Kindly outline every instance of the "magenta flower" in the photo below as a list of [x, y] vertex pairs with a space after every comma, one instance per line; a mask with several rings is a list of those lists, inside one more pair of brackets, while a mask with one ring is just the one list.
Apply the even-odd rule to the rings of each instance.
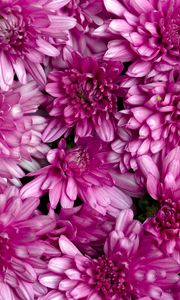
[[126, 96], [124, 102], [126, 109], [121, 111], [116, 114], [118, 121], [119, 130], [118, 132], [120, 138], [113, 142], [112, 147], [114, 151], [120, 153], [122, 159], [121, 160], [122, 169], [131, 168], [136, 169], [136, 158], [141, 155], [147, 154], [157, 160], [157, 156], [160, 157], [162, 153], [167, 153], [179, 144], [180, 128], [180, 114], [179, 95], [180, 97], [179, 86], [180, 82], [179, 71], [175, 69], [158, 81], [147, 81], [131, 80], [131, 78], [126, 77], [123, 79], [122, 86], [126, 92]]
[[162, 159], [162, 164], [155, 164], [151, 157], [145, 155], [138, 158], [138, 163], [142, 172], [144, 176], [148, 191], [153, 198], [159, 201], [160, 205], [160, 208], [156, 214], [152, 217], [145, 221], [144, 228], [156, 238], [159, 244], [165, 253], [173, 256], [178, 262], [180, 265], [180, 259], [179, 255], [180, 251], [180, 204], [179, 199], [180, 193], [179, 189], [180, 185], [180, 147], [176, 147], [176, 148], [170, 151], [166, 157]]
[[19, 178], [24, 176], [24, 172], [22, 171], [21, 167], [31, 171], [37, 169], [39, 166], [35, 159], [44, 158], [44, 155], [48, 152], [49, 147], [41, 142], [41, 133], [44, 129], [46, 125], [46, 121], [44, 117], [39, 116], [37, 111], [40, 104], [44, 103], [47, 98], [42, 94], [34, 81], [30, 80], [29, 79], [26, 85], [22, 86], [18, 83], [14, 83], [12, 87], [8, 92], [4, 93], [0, 90], [0, 166], [0, 176], [7, 178]]
[[26, 72], [28, 71], [38, 83], [44, 86], [46, 81], [46, 76], [44, 70], [41, 65], [45, 57], [56, 57], [60, 53], [56, 46], [57, 42], [61, 43], [65, 41], [69, 30], [75, 26], [76, 22], [74, 18], [62, 16], [58, 16], [55, 12], [62, 4], [52, 0], [38, 2], [34, 0], [8, 0], [6, 1], [1, 1], [0, 6], [0, 45], [1, 49], [0, 58], [0, 88], [7, 91], [13, 82], [14, 75], [15, 73], [22, 84], [26, 83]]
[[[76, 21], [76, 26], [72, 28], [69, 32], [69, 39], [67, 44], [71, 46], [74, 51], [77, 51], [83, 55], [87, 56], [96, 55], [102, 58], [107, 48], [107, 43], [103, 37], [94, 37], [92, 33], [93, 33], [94, 29], [98, 28], [101, 23], [102, 25], [104, 21], [108, 14], [106, 11], [102, 0], [87, 0], [89, 1], [83, 0], [67, 0], [60, 2], [64, 5], [60, 10], [60, 14], [67, 16], [73, 17]], [[60, 62], [56, 59], [57, 64]]]
[[48, 242], [43, 241], [42, 237], [53, 229], [56, 221], [48, 216], [38, 215], [36, 213], [36, 209], [39, 204], [39, 200], [36, 198], [30, 198], [23, 201], [20, 199], [18, 190], [14, 187], [6, 189], [4, 193], [0, 195], [0, 263], [0, 295], [2, 300], [12, 299], [25, 300], [25, 299], [32, 300], [47, 292], [47, 291], [44, 287], [40, 285], [37, 279], [38, 275], [46, 271], [47, 267], [47, 263], [43, 259], [43, 255], [48, 257], [52, 252], [54, 256], [56, 251]]
[[93, 209], [89, 206], [85, 204], [77, 207], [71, 208], [67, 208], [65, 209], [61, 208], [60, 214], [56, 218], [57, 227], [49, 234], [49, 238], [50, 238], [53, 244], [58, 245], [58, 241], [61, 234], [66, 235], [80, 250], [84, 254], [93, 256], [97, 256], [97, 253], [101, 252], [106, 238], [108, 233], [113, 229], [115, 222], [115, 218], [108, 215], [104, 216]]
[[53, 117], [49, 123], [43, 135], [43, 141], [48, 142], [53, 141], [61, 137], [64, 133], [68, 134], [71, 128], [75, 127], [75, 133], [76, 137], [82, 137], [94, 135], [96, 133], [104, 141], [111, 141], [114, 139], [115, 125], [114, 113], [117, 112], [117, 97], [119, 93], [119, 75], [122, 70], [122, 64], [115, 62], [99, 62], [95, 59], [90, 57], [82, 58], [76, 53], [72, 53], [71, 57], [68, 62], [68, 69], [61, 71], [53, 72], [49, 74], [49, 79], [51, 82], [47, 84], [46, 91], [54, 97], [55, 97], [54, 101], [49, 106], [49, 114]]
[[156, 164], [150, 156], [146, 155], [140, 156], [138, 159], [138, 165], [141, 171], [144, 176], [148, 193], [155, 199], [163, 202], [168, 199], [172, 199], [175, 203], [179, 201], [180, 193], [179, 186], [180, 188], [180, 147], [177, 147], [172, 150]]
[[180, 255], [179, 257], [180, 251], [180, 202], [176, 202], [169, 199], [162, 203], [160, 208], [156, 214], [152, 217], [147, 219], [144, 224], [144, 228], [152, 235], [156, 238], [159, 246], [165, 253], [173, 257], [178, 263], [180, 266]]
[[[114, 155], [101, 140], [88, 138], [86, 139], [82, 139], [77, 146], [71, 149], [66, 149], [66, 143], [64, 139], [61, 140], [57, 149], [51, 150], [47, 153], [47, 158], [49, 165], [31, 174], [32, 176], [36, 175], [36, 178], [23, 187], [21, 193], [23, 197], [34, 196], [40, 196], [49, 190], [50, 203], [52, 208], [56, 207], [59, 200], [63, 208], [72, 208], [78, 195], [85, 203], [90, 205], [92, 208], [105, 215], [107, 211], [112, 215], [117, 215], [120, 209], [123, 209], [131, 207], [132, 201], [130, 197], [122, 191], [116, 187], [110, 173], [114, 165]], [[125, 185], [123, 189], [127, 189]]]
[[133, 220], [133, 214], [131, 210], [123, 210], [120, 214], [117, 220], [115, 228], [108, 236], [104, 246], [104, 254], [98, 257], [94, 258], [87, 256], [83, 256], [81, 252], [62, 234], [59, 240], [59, 244], [62, 256], [50, 259], [48, 266], [49, 272], [39, 276], [40, 283], [51, 289], [56, 289], [56, 291], [50, 292], [44, 297], [40, 298], [42, 300], [51, 299], [53, 293], [57, 295], [57, 299], [69, 299], [98, 300], [111, 299], [116, 300], [123, 299], [127, 300], [134, 299], [145, 300], [166, 299], [173, 300], [170, 293], [179, 280], [178, 275], [179, 267], [177, 263], [171, 258], [166, 257], [155, 245], [152, 239], [148, 239], [142, 236], [143, 232], [142, 224]]
[[[172, 69], [174, 65], [179, 65], [179, 53], [180, 37], [179, 33], [180, 25], [179, 11], [180, 7], [178, 0], [173, 1], [169, 0], [162, 1], [140, 0], [129, 1], [124, 0], [120, 1], [116, 0], [103, 0], [107, 11], [115, 15], [114, 19], [110, 18], [108, 30], [112, 33], [112, 39], [109, 43], [105, 58], [119, 59], [122, 61], [135, 61], [129, 68], [128, 73], [130, 76], [141, 77], [149, 73], [153, 69], [157, 70], [168, 69], [166, 70]], [[98, 35], [102, 35], [104, 31], [104, 24], [97, 31]]]

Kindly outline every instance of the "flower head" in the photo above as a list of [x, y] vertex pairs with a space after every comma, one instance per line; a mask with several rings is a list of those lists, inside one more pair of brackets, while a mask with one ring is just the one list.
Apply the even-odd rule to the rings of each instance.
[[28, 170], [34, 170], [39, 166], [33, 158], [44, 158], [45, 153], [49, 150], [48, 146], [42, 143], [41, 138], [41, 133], [46, 126], [46, 122], [45, 118], [41, 117], [38, 112], [38, 107], [46, 101], [46, 97], [41, 93], [36, 83], [29, 79], [28, 82], [25, 86], [22, 86], [18, 83], [14, 83], [11, 89], [5, 93], [0, 90], [0, 166], [1, 164], [0, 173], [0, 177], [11, 178], [15, 177], [18, 178], [22, 177], [24, 173], [20, 167], [22, 167]]
[[180, 204], [179, 202], [175, 202], [169, 199], [165, 201], [163, 202], [165, 203], [161, 203], [160, 209], [158, 211], [153, 217], [149, 218], [145, 221], [144, 226], [145, 230], [156, 238], [158, 242], [159, 246], [166, 254], [168, 254], [174, 258], [180, 265], [180, 260], [179, 256], [180, 250], [180, 241], [179, 243], [180, 235]]
[[180, 106], [179, 102], [180, 92], [179, 88], [180, 80], [179, 72], [176, 68], [157, 81], [152, 79], [138, 80], [132, 80], [128, 77], [125, 77], [122, 81], [122, 89], [125, 94], [125, 99], [124, 101], [125, 109], [116, 114], [119, 129], [118, 133], [120, 139], [115, 140], [112, 145], [114, 151], [119, 152], [121, 156], [121, 165], [124, 161], [124, 168], [137, 168], [137, 157], [141, 155], [148, 154], [156, 160], [167, 153], [179, 144], [180, 136]]
[[[120, 59], [122, 61], [131, 61], [135, 62], [129, 67], [128, 73], [130, 76], [141, 77], [147, 74], [152, 70], [172, 69], [174, 65], [179, 65], [179, 48], [180, 36], [179, 32], [180, 26], [180, 6], [178, 0], [173, 1], [169, 0], [163, 1], [159, 0], [155, 1], [145, 0], [141, 1], [137, 0], [133, 1], [122, 1], [114, 0], [112, 6], [112, 2], [108, 0], [104, 0], [105, 8], [111, 13], [115, 15], [114, 19], [110, 18], [108, 29], [112, 34], [112, 41], [109, 42], [108, 49], [105, 55], [106, 58]], [[97, 33], [101, 35], [105, 29], [103, 25], [98, 29]]]
[[[60, 10], [60, 15], [72, 17], [76, 20], [76, 26], [72, 28], [69, 32], [67, 46], [71, 46], [73, 50], [78, 52], [85, 56], [90, 56], [94, 55], [99, 57], [103, 56], [107, 48], [106, 45], [107, 43], [104, 37], [93, 37], [93, 31], [101, 25], [107, 17], [108, 13], [106, 11], [102, 0], [67, 0], [63, 2], [63, 6]], [[59, 61], [57, 59], [53, 59], [58, 65]]]
[[[31, 174], [36, 176], [36, 178], [23, 187], [21, 192], [23, 197], [27, 197], [29, 195], [37, 195], [39, 196], [49, 190], [50, 202], [52, 208], [55, 208], [59, 200], [63, 208], [72, 208], [78, 195], [85, 202], [94, 209], [105, 215], [107, 211], [113, 215], [118, 215], [119, 209], [123, 209], [131, 206], [132, 202], [129, 196], [116, 187], [110, 172], [113, 171], [114, 163], [114, 156], [105, 143], [98, 139], [87, 138], [79, 141], [78, 145], [70, 149], [66, 149], [66, 143], [64, 139], [60, 141], [58, 148], [48, 152], [47, 157], [49, 165]], [[125, 185], [123, 189], [127, 189]]]
[[115, 124], [114, 113], [117, 112], [117, 97], [119, 93], [119, 88], [118, 84], [119, 80], [119, 75], [122, 70], [122, 64], [113, 61], [109, 62], [102, 62], [90, 57], [83, 58], [76, 53], [72, 53], [72, 55], [68, 62], [68, 67], [62, 71], [56, 71], [49, 74], [49, 82], [46, 87], [46, 91], [53, 96], [56, 97], [53, 102], [49, 105], [49, 113], [52, 118], [43, 135], [44, 142], [54, 141], [65, 133], [67, 134], [71, 128], [75, 127], [75, 131], [76, 137], [81, 137], [90, 136], [96, 133], [104, 141], [112, 141], [114, 138]]
[[168, 199], [170, 199], [175, 202], [179, 201], [180, 171], [180, 147], [178, 146], [170, 151], [167, 155], [162, 157], [162, 159], [156, 164], [151, 157], [147, 155], [143, 155], [138, 158], [138, 165], [145, 179], [146, 185], [148, 192], [154, 199], [158, 200], [163, 203]]
[[7, 1], [1, 1], [0, 6], [0, 45], [1, 49], [0, 60], [0, 88], [7, 91], [13, 82], [14, 75], [15, 73], [22, 84], [26, 83], [26, 71], [30, 72], [31, 74], [40, 85], [45, 85], [46, 79], [46, 75], [41, 65], [45, 56], [53, 57], [59, 55], [59, 51], [56, 46], [58, 38], [61, 42], [65, 40], [69, 29], [75, 26], [75, 19], [63, 16], [59, 16], [54, 12], [58, 8], [56, 3], [52, 0], [42, 1], [37, 5], [37, 1], [31, 0], [9, 0]]
[[56, 229], [51, 232], [49, 236], [54, 245], [58, 245], [59, 236], [62, 234], [69, 238], [80, 250], [84, 254], [93, 256], [97, 256], [97, 253], [101, 253], [106, 238], [108, 233], [113, 229], [115, 222], [115, 218], [109, 215], [103, 216], [95, 210], [88, 205], [84, 204], [78, 207], [70, 208], [61, 208], [60, 214], [56, 218]]
[[176, 148], [170, 151], [167, 156], [163, 157], [162, 164], [155, 164], [152, 159], [146, 155], [138, 158], [138, 163], [142, 172], [145, 177], [146, 186], [148, 191], [153, 198], [159, 201], [159, 209], [156, 214], [152, 217], [147, 219], [144, 225], [144, 228], [157, 239], [158, 243], [165, 252], [172, 256], [180, 263], [179, 255], [180, 249], [180, 245], [179, 241], [180, 235], [180, 204], [179, 200], [180, 170], [180, 147], [176, 147]]
[[48, 242], [44, 242], [42, 237], [54, 228], [55, 224], [55, 220], [47, 216], [40, 215], [35, 212], [39, 204], [39, 200], [36, 198], [29, 198], [22, 201], [19, 195], [19, 191], [14, 186], [6, 189], [4, 193], [0, 195], [0, 284], [1, 298], [2, 300], [13, 299], [17, 299], [21, 300], [28, 299], [33, 299], [47, 292], [39, 283], [36, 277], [47, 269], [47, 263], [43, 259], [43, 255], [48, 257], [51, 251], [55, 253], [52, 246]]
[[57, 289], [57, 295], [70, 299], [80, 299], [117, 300], [122, 299], [126, 300], [135, 299], [140, 299], [146, 296], [149, 299], [166, 299], [171, 299], [170, 292], [178, 281], [179, 279], [177, 274], [179, 269], [178, 264], [172, 259], [165, 256], [155, 245], [152, 239], [149, 240], [142, 236], [143, 232], [142, 224], [137, 221], [133, 221], [133, 214], [131, 210], [123, 210], [120, 214], [117, 220], [115, 230], [110, 233], [104, 245], [104, 254], [95, 258], [84, 256], [65, 236], [61, 236], [59, 240], [59, 244], [62, 256], [50, 259], [48, 266], [49, 273], [40, 275], [39, 279], [41, 283], [50, 288]]

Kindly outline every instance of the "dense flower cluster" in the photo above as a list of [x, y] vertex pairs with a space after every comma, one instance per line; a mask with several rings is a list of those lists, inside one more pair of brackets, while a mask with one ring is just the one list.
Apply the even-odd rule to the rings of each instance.
[[0, 7], [0, 280], [0, 300], [180, 300], [180, 87], [180, 0], [0, 0]]

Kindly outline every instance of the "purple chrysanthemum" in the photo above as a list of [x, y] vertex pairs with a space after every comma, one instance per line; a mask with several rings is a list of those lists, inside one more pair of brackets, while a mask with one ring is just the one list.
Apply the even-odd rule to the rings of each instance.
[[119, 139], [117, 139], [113, 142], [112, 147], [114, 151], [119, 153], [121, 157], [121, 169], [132, 168], [136, 168], [136, 158], [141, 155], [147, 154], [156, 160], [160, 156], [165, 154], [178, 145], [180, 141], [180, 102], [179, 104], [180, 90], [179, 88], [180, 82], [179, 70], [175, 69], [174, 70], [157, 81], [149, 80], [132, 80], [128, 77], [123, 78], [122, 82], [122, 86], [126, 93], [124, 103], [126, 109], [121, 111], [116, 114], [118, 121], [119, 133]]
[[[106, 11], [102, 0], [64, 0], [64, 5], [60, 10], [60, 14], [67, 16], [73, 17], [76, 21], [76, 25], [69, 33], [67, 44], [72, 47], [73, 50], [78, 52], [85, 56], [96, 55], [99, 57], [103, 56], [106, 50], [106, 42], [103, 37], [97, 37], [97, 38], [92, 35], [93, 31], [97, 28], [103, 23], [105, 19], [108, 14]], [[56, 59], [57, 66], [59, 61]]]
[[170, 151], [167, 155], [162, 157], [162, 159], [156, 164], [151, 157], [147, 155], [143, 155], [138, 158], [138, 165], [141, 171], [144, 176], [148, 192], [153, 198], [162, 202], [168, 199], [178, 202], [180, 198], [180, 189], [179, 191], [180, 183], [180, 147], [178, 146]]
[[[72, 208], [78, 195], [85, 202], [94, 209], [105, 215], [108, 212], [113, 215], [117, 215], [120, 209], [128, 208], [132, 205], [132, 201], [130, 197], [119, 189], [115, 185], [111, 172], [114, 166], [114, 156], [107, 146], [101, 140], [88, 138], [86, 139], [82, 139], [77, 146], [71, 149], [66, 149], [66, 143], [64, 139], [61, 140], [57, 149], [51, 150], [48, 152], [47, 157], [49, 165], [31, 174], [36, 176], [36, 178], [23, 187], [21, 192], [23, 197], [34, 196], [40, 196], [49, 190], [50, 203], [52, 208], [55, 208], [60, 200], [62, 207], [67, 208]], [[124, 180], [124, 190], [127, 190]]]
[[47, 124], [45, 118], [40, 116], [38, 112], [38, 108], [42, 103], [46, 102], [46, 98], [40, 91], [36, 83], [30, 79], [26, 85], [22, 86], [18, 83], [14, 83], [11, 89], [7, 93], [0, 91], [0, 166], [1, 164], [0, 173], [0, 177], [11, 178], [15, 177], [20, 179], [24, 174], [21, 167], [31, 171], [36, 169], [39, 166], [34, 158], [44, 158], [44, 155], [48, 152], [49, 147], [41, 142], [41, 134]]
[[159, 246], [165, 253], [166, 254], [172, 256], [179, 264], [180, 266], [180, 202], [176, 202], [171, 200], [172, 199], [167, 199], [166, 201], [162, 202], [160, 206], [161, 206], [157, 213], [152, 217], [147, 219], [144, 225], [145, 230], [156, 238]]
[[105, 58], [110, 59], [119, 59], [122, 61], [134, 61], [134, 63], [129, 67], [128, 74], [133, 77], [140, 77], [149, 73], [150, 71], [166, 69], [167, 70], [172, 69], [174, 65], [179, 65], [180, 62], [179, 57], [180, 33], [179, 35], [180, 25], [180, 5], [178, 0], [167, 0], [163, 1], [159, 0], [156, 1], [152, 0], [124, 0], [120, 1], [116, 0], [104, 0], [105, 8], [111, 13], [115, 15], [115, 19], [109, 21], [109, 25], [103, 26], [98, 29], [96, 34], [102, 35], [106, 27], [112, 34], [112, 41], [109, 42], [108, 48], [109, 48], [105, 55]]
[[61, 234], [66, 235], [80, 250], [84, 254], [95, 256], [100, 252], [102, 252], [102, 246], [104, 243], [108, 233], [113, 229], [115, 222], [115, 218], [108, 215], [104, 216], [96, 211], [97, 210], [92, 209], [89, 205], [84, 204], [78, 207], [70, 208], [65, 209], [61, 208], [60, 214], [56, 216], [56, 229], [51, 232], [49, 236], [53, 244], [58, 245], [58, 241]]
[[176, 147], [176, 148], [170, 151], [167, 156], [162, 159], [162, 164], [155, 164], [151, 157], [145, 155], [138, 158], [138, 163], [143, 174], [145, 178], [147, 189], [150, 195], [155, 199], [159, 201], [159, 209], [156, 214], [152, 217], [145, 221], [144, 228], [156, 238], [159, 244], [165, 253], [172, 255], [180, 264], [180, 256], [179, 258], [180, 250], [180, 200], [180, 189], [179, 191], [180, 183], [180, 147]]
[[40, 215], [35, 212], [39, 204], [39, 200], [36, 198], [30, 198], [22, 201], [19, 195], [19, 192], [14, 186], [6, 189], [4, 193], [0, 195], [0, 298], [3, 300], [34, 300], [42, 294], [47, 293], [46, 289], [40, 285], [36, 277], [47, 269], [47, 263], [43, 259], [43, 255], [48, 257], [51, 253], [55, 254], [56, 250], [48, 242], [44, 242], [42, 237], [53, 229], [55, 225], [55, 220], [47, 216]]
[[150, 300], [161, 299], [173, 299], [170, 293], [179, 280], [178, 276], [179, 266], [174, 260], [165, 256], [155, 245], [152, 239], [147, 239], [142, 235], [143, 231], [142, 224], [133, 220], [133, 214], [131, 210], [123, 210], [120, 214], [117, 220], [115, 230], [110, 233], [104, 246], [104, 254], [95, 258], [83, 255], [65, 236], [61, 236], [59, 240], [59, 244], [62, 255], [60, 257], [52, 258], [49, 262], [48, 266], [49, 272], [40, 275], [39, 279], [42, 284], [49, 288], [55, 290], [50, 292], [44, 297], [39, 299], [43, 300], [53, 299], [52, 295], [59, 297], [59, 299], [108, 300], [115, 300], [146, 299]]
[[7, 91], [12, 84], [15, 72], [21, 84], [26, 83], [26, 71], [30, 72], [39, 84], [45, 85], [46, 77], [44, 70], [41, 65], [45, 56], [53, 57], [59, 55], [59, 51], [56, 46], [59, 43], [65, 41], [69, 29], [73, 28], [76, 23], [74, 18], [62, 16], [58, 16], [56, 12], [59, 7], [61, 7], [61, 3], [51, 0], [45, 1], [39, 1], [37, 6], [37, 1], [33, 0], [9, 0], [5, 1], [3, 0], [0, 4], [0, 46], [1, 50], [0, 57], [0, 88]]
[[75, 127], [75, 133], [76, 137], [92, 136], [95, 132], [104, 141], [111, 141], [114, 139], [115, 123], [114, 115], [117, 111], [117, 97], [119, 94], [119, 75], [122, 71], [122, 67], [121, 63], [113, 62], [99, 62], [94, 58], [89, 57], [83, 58], [76, 53], [72, 53], [71, 57], [68, 62], [68, 67], [62, 71], [56, 71], [49, 74], [49, 82], [46, 87], [46, 91], [54, 97], [56, 97], [54, 101], [49, 105], [49, 113], [52, 118], [43, 135], [44, 142], [54, 141], [65, 133], [68, 134], [71, 128]]

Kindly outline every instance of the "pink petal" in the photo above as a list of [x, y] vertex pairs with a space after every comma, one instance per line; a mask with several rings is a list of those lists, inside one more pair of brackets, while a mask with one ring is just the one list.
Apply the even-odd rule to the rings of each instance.
[[138, 60], [136, 61], [132, 64], [130, 66], [128, 70], [127, 75], [134, 77], [142, 77], [148, 74], [151, 69], [152, 65], [152, 63], [150, 62], [145, 62], [140, 60], [138, 61]]
[[67, 269], [71, 268], [71, 259], [66, 257], [58, 257], [56, 258], [52, 258], [49, 262], [48, 266], [49, 270], [54, 271], [52, 272], [58, 273], [60, 274], [65, 272]]
[[49, 274], [47, 273], [43, 275], [41, 275], [39, 276], [39, 280], [41, 284], [49, 288], [58, 288], [59, 283], [60, 281], [60, 277], [57, 275], [50, 273]]
[[14, 77], [14, 74], [12, 66], [10, 62], [7, 58], [7, 56], [3, 53], [5, 52], [1, 52], [0, 57], [0, 65], [2, 74], [2, 78], [4, 82], [4, 84], [9, 86], [12, 85]]
[[63, 235], [62, 234], [59, 240], [59, 242], [60, 250], [61, 250], [63, 254], [70, 255], [68, 256], [73, 257], [77, 254], [80, 254], [81, 256], [81, 253], [74, 245], [70, 240]]
[[66, 193], [68, 197], [74, 201], [76, 200], [77, 196], [77, 186], [75, 181], [73, 177], [69, 177], [68, 180], [66, 187]]
[[81, 283], [80, 283], [71, 291], [70, 295], [71, 294], [74, 299], [79, 299], [87, 297], [91, 292], [91, 288], [87, 285], [89, 284]]
[[118, 16], [122, 16], [124, 13], [126, 9], [125, 8], [119, 1], [115, 0], [104, 0], [104, 4], [108, 12], [109, 11], [111, 13], [112, 13]]
[[159, 171], [157, 165], [156, 165], [151, 157], [147, 155], [144, 155], [137, 158], [137, 159], [139, 166], [141, 169], [141, 170], [145, 177], [146, 177], [150, 174], [152, 174], [155, 178], [159, 179], [160, 176]]
[[58, 49], [56, 48], [51, 44], [45, 40], [39, 37], [36, 42], [38, 47], [38, 50], [42, 53], [49, 56], [55, 57], [59, 55], [60, 53]]
[[150, 12], [154, 10], [154, 8], [150, 2], [151, 1], [145, 0], [131, 0], [129, 1], [131, 6], [139, 13], [144, 13], [142, 12], [146, 13], [150, 11]]
[[133, 216], [133, 211], [130, 209], [123, 209], [125, 210], [121, 211], [117, 219], [115, 228], [116, 230], [124, 232], [126, 229], [126, 228], [130, 222], [132, 222], [134, 215]]

